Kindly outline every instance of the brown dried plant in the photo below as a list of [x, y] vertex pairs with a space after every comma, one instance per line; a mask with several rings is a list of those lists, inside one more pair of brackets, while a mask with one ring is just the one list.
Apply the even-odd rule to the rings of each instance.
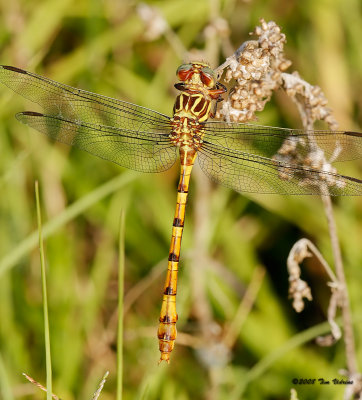
[[[327, 105], [327, 100], [320, 87], [311, 85], [300, 77], [297, 72], [285, 73], [292, 63], [284, 56], [284, 46], [286, 39], [279, 26], [273, 21], [267, 22], [261, 18], [261, 24], [251, 34], [257, 35], [257, 40], [247, 41], [216, 70], [219, 79], [225, 71], [225, 83], [233, 83], [229, 96], [223, 103], [216, 114], [216, 118], [221, 118], [229, 122], [248, 122], [256, 119], [255, 113], [262, 111], [274, 92], [279, 89], [283, 89], [296, 105], [307, 135], [307, 139], [286, 138], [273, 159], [288, 165], [300, 165], [301, 170], [311, 168], [335, 173], [336, 169], [331, 164], [343, 149], [337, 145], [330, 153], [329, 160], [313, 136], [314, 121], [324, 120], [332, 131], [338, 129], [338, 124]], [[347, 371], [343, 373], [355, 383], [346, 387], [345, 398], [362, 398], [362, 378], [358, 371], [348, 292], [346, 284], [342, 259], [328, 187], [333, 186], [341, 187], [342, 183], [337, 180], [323, 180], [311, 182], [306, 175], [301, 184], [318, 184], [328, 223], [336, 272], [336, 277], [317, 249], [309, 240], [303, 239], [294, 245], [288, 258], [288, 265], [290, 286], [289, 293], [293, 300], [293, 306], [299, 313], [304, 307], [303, 297], [312, 301], [311, 291], [307, 283], [300, 279], [300, 264], [305, 258], [315, 255], [333, 282], [328, 284], [331, 290], [330, 302], [327, 313], [332, 335], [317, 339], [317, 343], [324, 346], [334, 344], [342, 335], [335, 321], [336, 312], [339, 308], [342, 314]], [[278, 174], [281, 179], [292, 179], [281, 167]]]
[[227, 100], [223, 102], [222, 106], [216, 115], [216, 118], [223, 118], [228, 121], [237, 122], [247, 122], [255, 119], [255, 112], [263, 110], [265, 105], [270, 99], [273, 92], [282, 86], [282, 73], [291, 65], [291, 61], [285, 59], [283, 52], [284, 44], [286, 40], [285, 35], [281, 33], [280, 28], [273, 22], [267, 23], [261, 19], [261, 26], [256, 28], [253, 33], [258, 36], [258, 40], [244, 42], [235, 53], [216, 69], [219, 77], [224, 69], [226, 69], [224, 81], [228, 83], [233, 79], [237, 82], [233, 87]]
[[[94, 393], [91, 400], [98, 400], [107, 378], [109, 374], [108, 370], [104, 375], [101, 381], [98, 386], [97, 390]], [[37, 387], [41, 390], [47, 393], [47, 389], [41, 384], [25, 373], [23, 373], [23, 376], [31, 383]], [[51, 397], [55, 400], [62, 400], [56, 395], [51, 393]]]
[[[45, 387], [41, 384], [25, 373], [23, 373], [23, 376], [31, 383], [37, 387], [41, 390], [45, 392], [47, 392], [47, 388]], [[53, 394], [51, 394], [51, 397], [55, 400], [60, 400], [60, 399], [57, 395]]]

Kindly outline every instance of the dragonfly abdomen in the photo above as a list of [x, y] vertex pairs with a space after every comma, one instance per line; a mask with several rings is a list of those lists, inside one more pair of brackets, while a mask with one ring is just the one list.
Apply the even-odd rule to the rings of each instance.
[[173, 222], [171, 243], [168, 260], [168, 266], [166, 280], [164, 286], [163, 298], [160, 316], [159, 320], [160, 322], [158, 330], [159, 348], [161, 353], [160, 362], [163, 361], [169, 362], [170, 353], [172, 352], [177, 333], [176, 324], [178, 318], [176, 309], [177, 280], [182, 236], [184, 227], [185, 213], [191, 172], [196, 156], [196, 151], [185, 151], [182, 146], [180, 149], [181, 161], [181, 174], [178, 187], [176, 208]]

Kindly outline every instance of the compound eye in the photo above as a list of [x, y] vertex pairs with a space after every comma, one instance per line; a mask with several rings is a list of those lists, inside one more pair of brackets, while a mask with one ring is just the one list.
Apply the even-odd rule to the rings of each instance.
[[192, 64], [183, 64], [177, 69], [176, 73], [178, 77], [181, 81], [186, 81], [190, 79], [191, 79], [192, 76], [194, 72], [193, 73], [193, 68]]
[[215, 83], [214, 73], [212, 69], [207, 67], [204, 67], [200, 72], [200, 78], [203, 84], [208, 87], [212, 87], [216, 84]]

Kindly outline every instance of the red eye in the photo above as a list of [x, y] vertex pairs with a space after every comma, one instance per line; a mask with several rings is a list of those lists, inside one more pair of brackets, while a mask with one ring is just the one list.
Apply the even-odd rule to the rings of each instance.
[[182, 81], [186, 81], [190, 79], [191, 79], [192, 76], [194, 72], [191, 70], [186, 70], [180, 69], [182, 70], [177, 71], [177, 74], [180, 80]]
[[191, 79], [192, 76], [194, 72], [193, 73], [193, 68], [192, 64], [183, 64], [178, 68], [176, 73], [178, 77], [181, 81], [185, 81]]
[[200, 76], [202, 83], [208, 87], [213, 86], [214, 82], [214, 81], [213, 77], [208, 74], [205, 73], [201, 71], [200, 74]]

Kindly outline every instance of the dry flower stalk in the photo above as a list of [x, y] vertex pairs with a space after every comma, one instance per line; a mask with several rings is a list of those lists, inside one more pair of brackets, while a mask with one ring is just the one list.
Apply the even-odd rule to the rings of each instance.
[[255, 112], [263, 110], [266, 103], [270, 100], [272, 93], [282, 85], [282, 73], [291, 65], [291, 61], [284, 58], [283, 49], [286, 40], [285, 36], [274, 22], [266, 22], [261, 19], [261, 26], [256, 28], [253, 33], [258, 36], [258, 40], [248, 41], [243, 44], [227, 61], [215, 70], [220, 77], [222, 71], [226, 68], [225, 80], [227, 83], [234, 79], [236, 83], [232, 90], [228, 99], [224, 101], [221, 108], [216, 114], [216, 118], [223, 118], [228, 121], [237, 122], [247, 122], [255, 119]]
[[312, 257], [312, 253], [309, 252], [307, 243], [302, 240], [295, 243], [290, 252], [287, 260], [287, 264], [289, 276], [289, 298], [293, 299], [292, 305], [296, 312], [301, 312], [304, 308], [304, 303], [303, 299], [305, 298], [310, 301], [312, 300], [311, 290], [307, 283], [300, 278], [301, 274], [300, 265], [305, 258]]
[[[100, 394], [103, 388], [107, 378], [109, 374], [109, 371], [107, 371], [104, 375], [95, 393], [93, 394], [92, 399], [93, 400], [98, 400]], [[23, 374], [27, 380], [36, 386], [40, 389], [45, 392], [47, 392], [47, 389], [41, 384], [28, 375], [24, 373]], [[55, 400], [60, 400], [60, 399], [57, 395], [53, 394], [52, 393], [52, 398]]]
[[[338, 125], [327, 105], [327, 101], [321, 89], [306, 82], [295, 72], [291, 74], [284, 72], [292, 63], [284, 57], [283, 50], [286, 38], [275, 23], [261, 19], [261, 25], [254, 30], [257, 40], [246, 42], [216, 70], [219, 79], [225, 69], [225, 82], [236, 81], [230, 92], [229, 98], [225, 100], [216, 114], [216, 118], [222, 118], [228, 122], [248, 122], [255, 119], [255, 113], [262, 110], [275, 90], [282, 88], [297, 106], [308, 138], [297, 141], [292, 137], [286, 139], [273, 159], [277, 162], [281, 161], [287, 164], [299, 166], [302, 174], [310, 168], [327, 172], [337, 172], [331, 164], [343, 149], [337, 142], [328, 160], [324, 152], [318, 145], [313, 134], [313, 125], [316, 120], [324, 120], [332, 131], [337, 129]], [[320, 344], [325, 345], [333, 342], [341, 336], [339, 329], [334, 320], [337, 308], [341, 308], [343, 321], [345, 350], [348, 370], [346, 375], [355, 379], [353, 389], [349, 386], [344, 393], [346, 399], [352, 396], [362, 399], [362, 382], [357, 365], [351, 314], [341, 255], [329, 192], [330, 186], [343, 187], [343, 183], [328, 173], [326, 180], [310, 181], [306, 173], [301, 180], [302, 185], [317, 185], [323, 202], [330, 234], [337, 278], [332, 279], [333, 283], [331, 287], [332, 293], [328, 310], [328, 320], [331, 326], [332, 336], [318, 339]], [[309, 242], [297, 250], [293, 247], [289, 259], [290, 279], [291, 283], [290, 294], [293, 299], [293, 306], [299, 312], [304, 308], [303, 298], [312, 299], [308, 285], [300, 279], [298, 260], [310, 256], [308, 249], [315, 255], [320, 255], [314, 245]], [[279, 175], [281, 179], [292, 179], [291, 173], [280, 168]]]
[[[220, 109], [216, 113], [216, 118], [222, 118], [229, 122], [247, 122], [256, 119], [255, 113], [264, 109], [265, 105], [271, 98], [273, 91], [282, 88], [297, 106], [305, 129], [308, 135], [308, 139], [293, 137], [287, 138], [273, 159], [277, 162], [286, 165], [301, 165], [298, 175], [301, 186], [313, 185], [318, 186], [319, 192], [323, 195], [328, 195], [328, 187], [344, 188], [345, 183], [335, 177], [337, 171], [331, 164], [338, 156], [342, 148], [337, 144], [329, 160], [319, 147], [312, 134], [313, 124], [316, 120], [324, 120], [331, 130], [336, 130], [338, 125], [332, 114], [331, 109], [327, 107], [327, 100], [320, 87], [311, 85], [302, 79], [297, 72], [289, 73], [283, 72], [291, 65], [291, 61], [285, 58], [283, 51], [286, 38], [277, 25], [272, 21], [267, 23], [262, 19], [260, 25], [253, 32], [259, 39], [246, 42], [216, 70], [219, 77], [225, 69], [225, 83], [235, 80], [235, 84], [232, 88], [228, 99], [223, 102]], [[289, 168], [280, 166], [279, 175], [281, 179], [288, 180], [293, 179], [293, 174]], [[328, 173], [320, 175], [320, 181], [310, 178], [307, 172], [310, 168]]]
[[342, 375], [347, 376], [349, 380], [353, 382], [351, 385], [346, 385], [346, 388], [344, 394], [344, 400], [356, 399], [357, 400], [362, 400], [362, 374], [358, 373], [351, 374], [349, 371], [345, 370], [341, 370], [338, 372]]
[[95, 393], [93, 394], [92, 399], [93, 400], [98, 400], [98, 399], [106, 381], [107, 376], [108, 378], [109, 372], [110, 371], [106, 371], [106, 372], [103, 377], [100, 383], [99, 384], [97, 389]]
[[328, 308], [327, 318], [331, 328], [331, 334], [326, 336], [317, 338], [317, 343], [322, 346], [330, 346], [341, 338], [341, 331], [335, 320], [337, 309], [341, 304], [342, 295], [341, 294], [341, 287], [338, 283], [337, 279], [326, 261], [316, 247], [310, 240], [303, 238], [294, 244], [290, 252], [287, 260], [287, 264], [289, 276], [289, 297], [293, 299], [293, 307], [297, 312], [301, 312], [304, 308], [304, 298], [310, 301], [312, 300], [311, 290], [308, 284], [300, 278], [301, 274], [300, 264], [307, 258], [315, 256], [328, 275], [331, 281], [327, 284], [330, 288], [331, 292], [331, 296]]
[[[26, 379], [33, 384], [43, 391], [46, 392], [47, 392], [46, 386], [45, 388], [42, 384], [41, 384], [28, 375], [24, 373], [23, 372], [23, 377], [24, 375]], [[60, 399], [57, 395], [53, 394], [51, 395], [54, 400], [60, 400]]]
[[256, 119], [255, 112], [263, 110], [265, 105], [270, 99], [274, 91], [280, 88], [284, 89], [297, 105], [303, 121], [303, 125], [307, 127], [307, 121], [324, 120], [332, 130], [338, 129], [338, 125], [331, 113], [331, 109], [327, 108], [327, 100], [319, 86], [314, 86], [301, 79], [297, 72], [290, 74], [284, 72], [291, 66], [292, 62], [286, 58], [283, 51], [286, 40], [285, 34], [281, 33], [281, 29], [273, 21], [267, 22], [261, 18], [261, 26], [256, 27], [252, 34], [258, 35], [258, 40], [247, 41], [231, 56], [215, 70], [219, 77], [226, 68], [225, 82], [229, 83], [233, 78], [236, 82], [227, 100], [223, 102], [222, 107], [217, 113], [216, 118], [222, 118], [232, 122], [248, 122]]
[[313, 122], [317, 120], [322, 120], [326, 122], [331, 130], [338, 130], [338, 124], [332, 114], [332, 110], [327, 107], [328, 100], [326, 98], [320, 87], [316, 85], [312, 85], [300, 78], [299, 73], [295, 70], [292, 74], [282, 73], [283, 87], [287, 94], [295, 103], [302, 119], [303, 125], [306, 129], [313, 129]]
[[[317, 86], [313, 86], [301, 79], [298, 73], [295, 72], [291, 74], [282, 72], [283, 88], [296, 105], [302, 120], [302, 122], [308, 136], [307, 142], [302, 138], [297, 139], [294, 137], [287, 138], [273, 159], [280, 161], [286, 164], [299, 165], [307, 169], [310, 168], [330, 173], [331, 174], [320, 175], [320, 181], [312, 181], [307, 175], [301, 181], [301, 185], [318, 185], [322, 195], [328, 195], [328, 187], [335, 186], [342, 189], [346, 184], [335, 177], [337, 170], [331, 164], [339, 155], [342, 149], [337, 142], [335, 148], [328, 161], [323, 150], [318, 146], [313, 135], [313, 125], [316, 120], [324, 120], [332, 131], [338, 129], [338, 124], [331, 113], [331, 109], [327, 107], [327, 100], [321, 89]], [[285, 171], [282, 166], [279, 171], [281, 179], [291, 179], [291, 175], [289, 170]]]

